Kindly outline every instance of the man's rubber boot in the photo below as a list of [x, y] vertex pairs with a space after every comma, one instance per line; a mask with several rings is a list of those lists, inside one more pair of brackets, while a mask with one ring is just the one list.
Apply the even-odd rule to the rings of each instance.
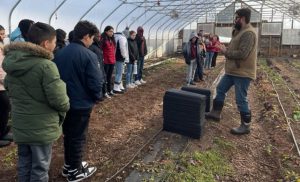
[[211, 119], [215, 121], [220, 121], [221, 117], [221, 113], [224, 105], [224, 102], [220, 101], [216, 101], [214, 98], [213, 103], [213, 108], [209, 113], [205, 114], [205, 118], [207, 119]]
[[241, 117], [241, 122], [240, 126], [236, 128], [232, 128], [230, 132], [235, 135], [239, 135], [248, 134], [250, 133], [250, 129], [251, 115], [251, 111], [250, 113], [246, 113], [242, 112], [240, 113]]

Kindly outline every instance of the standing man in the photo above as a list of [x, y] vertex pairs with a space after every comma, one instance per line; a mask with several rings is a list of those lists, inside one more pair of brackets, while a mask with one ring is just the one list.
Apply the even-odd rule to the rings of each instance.
[[100, 69], [99, 62], [95, 53], [88, 49], [92, 45], [94, 37], [98, 32], [97, 27], [93, 24], [87, 21], [79, 21], [74, 29], [74, 39], [70, 44], [55, 55], [55, 62], [59, 70], [62, 80], [67, 84], [67, 92], [70, 99], [70, 109], [67, 113], [65, 120], [63, 124], [64, 144], [65, 163], [62, 175], [68, 177], [68, 181], [80, 181], [92, 175], [96, 171], [96, 167], [88, 167], [87, 163], [82, 160], [84, 146], [86, 142], [86, 136], [91, 112], [94, 105], [96, 103], [101, 99], [101, 93], [104, 80]]
[[139, 51], [139, 59], [137, 65], [138, 63], [138, 68], [136, 77], [135, 82], [136, 86], [137, 85], [145, 84], [147, 82], [142, 79], [143, 73], [144, 62], [144, 58], [147, 54], [147, 47], [146, 40], [143, 34], [144, 34], [144, 30], [140, 25], [137, 30], [137, 34], [136, 39]]
[[243, 8], [236, 11], [235, 15], [234, 28], [232, 36], [232, 39], [227, 49], [224, 45], [218, 44], [221, 51], [225, 56], [227, 60], [225, 66], [225, 74], [221, 80], [217, 87], [217, 94], [214, 100], [213, 104], [213, 108], [211, 112], [206, 115], [206, 119], [212, 119], [218, 121], [221, 119], [221, 112], [223, 107], [226, 94], [232, 86], [235, 86], [236, 101], [238, 108], [240, 112], [241, 120], [241, 125], [237, 128], [231, 129], [231, 133], [239, 135], [251, 133], [250, 132], [251, 112], [249, 108], [247, 96], [248, 89], [251, 81], [256, 79], [257, 46], [257, 34], [254, 28], [250, 25], [251, 10], [247, 8]]

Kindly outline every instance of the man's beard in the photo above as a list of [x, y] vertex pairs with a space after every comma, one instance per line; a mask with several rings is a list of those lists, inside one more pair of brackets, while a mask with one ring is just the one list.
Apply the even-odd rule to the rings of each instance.
[[239, 31], [241, 30], [242, 26], [240, 22], [236, 22], [234, 26], [235, 29]]

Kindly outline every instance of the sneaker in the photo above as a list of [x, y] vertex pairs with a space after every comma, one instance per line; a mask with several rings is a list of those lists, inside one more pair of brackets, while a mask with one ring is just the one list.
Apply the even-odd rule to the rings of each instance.
[[131, 85], [134, 89], [135, 88], [139, 86], [134, 83], [131, 83]]
[[137, 79], [134, 83], [134, 84], [139, 86], [139, 85], [143, 84], [138, 80]]
[[146, 84], [146, 80], [145, 82], [142, 78], [140, 81], [141, 84]]
[[67, 180], [70, 182], [78, 182], [83, 180], [86, 179], [91, 176], [96, 172], [97, 168], [95, 167], [86, 167], [88, 168], [83, 168], [80, 170], [77, 169], [71, 170], [68, 171], [68, 176]]
[[125, 89], [123, 85], [123, 83], [120, 84], [120, 89], [121, 91], [125, 91]]
[[[70, 166], [65, 164], [64, 163], [62, 174], [63, 177], [68, 177], [68, 171], [70, 170]], [[87, 168], [88, 167], [88, 163], [86, 161], [82, 161], [82, 166], [83, 168]]]
[[131, 84], [127, 84], [126, 87], [127, 89], [131, 89], [136, 88]]
[[197, 85], [192, 81], [191, 80], [190, 85]]
[[113, 91], [112, 91], [107, 94], [110, 96], [114, 96], [115, 95]]
[[111, 99], [110, 95], [107, 93], [105, 93], [104, 97], [108, 99]]

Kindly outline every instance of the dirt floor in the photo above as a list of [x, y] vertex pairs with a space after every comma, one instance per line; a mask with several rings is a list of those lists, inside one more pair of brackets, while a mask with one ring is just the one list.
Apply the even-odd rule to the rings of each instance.
[[[258, 70], [258, 79], [251, 84], [249, 95], [249, 100], [253, 115], [253, 121], [250, 134], [243, 136], [234, 136], [229, 133], [230, 128], [239, 125], [240, 118], [235, 102], [233, 88], [228, 94], [222, 116], [222, 120], [218, 123], [206, 121], [204, 136], [199, 140], [188, 139], [189, 146], [185, 152], [190, 153], [197, 151], [202, 152], [217, 149], [223, 157], [227, 159], [229, 164], [233, 169], [231, 173], [220, 175], [214, 175], [215, 181], [237, 182], [244, 181], [257, 182], [290, 181], [296, 181], [300, 173], [300, 161], [284, 118], [273, 89], [264, 71], [267, 67], [260, 66]], [[97, 174], [87, 181], [104, 181], [130, 160], [134, 153], [152, 136], [161, 129], [163, 120], [162, 115], [162, 101], [164, 93], [167, 89], [181, 87], [184, 83], [186, 66], [182, 58], [175, 61], [154, 67], [146, 71], [147, 84], [136, 89], [130, 90], [125, 95], [119, 95], [110, 100], [106, 100], [94, 107], [89, 128], [88, 141], [84, 158], [90, 164], [98, 167]], [[0, 181], [7, 182], [16, 181], [16, 146], [12, 145], [5, 148], [0, 148]], [[54, 144], [52, 161], [50, 173], [50, 181], [67, 181], [60, 175], [63, 162], [63, 143], [61, 139]], [[281, 73], [295, 92], [299, 89], [299, 80], [300, 74], [291, 63], [278, 64]], [[197, 83], [197, 87], [208, 87], [214, 80], [221, 69], [217, 68], [207, 71], [206, 82]], [[164, 133], [157, 138], [172, 138], [177, 139], [176, 134]], [[124, 181], [128, 174], [126, 170], [125, 173], [112, 181]], [[147, 155], [147, 150], [153, 150], [150, 144], [139, 158], [143, 158], [143, 155]], [[293, 103], [292, 97], [285, 97], [284, 103]], [[218, 148], [220, 141], [231, 147]], [[282, 95], [287, 95], [281, 87]], [[218, 63], [222, 65], [222, 57]], [[174, 143], [166, 144], [172, 147]], [[174, 181], [171, 177], [167, 181]], [[179, 181], [190, 181], [183, 179]]]

